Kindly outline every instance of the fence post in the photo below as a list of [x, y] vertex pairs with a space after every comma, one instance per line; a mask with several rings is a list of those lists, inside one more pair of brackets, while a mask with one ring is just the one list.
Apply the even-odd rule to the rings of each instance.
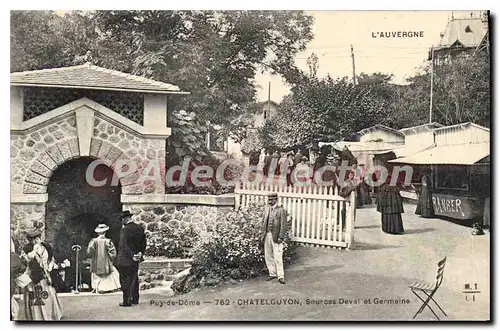
[[355, 218], [356, 198], [355, 191], [352, 191], [349, 198], [349, 202], [348, 213], [346, 223], [346, 240], [348, 250], [353, 248], [354, 240], [354, 224]]
[[240, 195], [239, 191], [240, 189], [241, 183], [239, 180], [235, 186], [235, 210], [238, 210], [240, 206]]

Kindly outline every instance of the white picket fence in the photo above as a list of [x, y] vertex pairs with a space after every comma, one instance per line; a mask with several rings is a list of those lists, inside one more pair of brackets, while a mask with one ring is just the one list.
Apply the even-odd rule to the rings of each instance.
[[[278, 196], [278, 204], [282, 205], [287, 212], [287, 216], [291, 220], [292, 234], [292, 240], [304, 244], [351, 249], [354, 241], [355, 196], [353, 192], [348, 200], [339, 196], [337, 190], [332, 187], [320, 186], [307, 186], [303, 187], [295, 186], [281, 186], [277, 184], [266, 185], [262, 183], [256, 184], [243, 182], [235, 187], [235, 208], [246, 207], [255, 203], [263, 205], [267, 203], [266, 195], [270, 192], [276, 192]], [[345, 207], [345, 222], [342, 218], [342, 211]]]

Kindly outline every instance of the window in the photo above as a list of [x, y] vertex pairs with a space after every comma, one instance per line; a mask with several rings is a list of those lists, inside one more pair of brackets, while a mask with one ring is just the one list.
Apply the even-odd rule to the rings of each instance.
[[441, 189], [462, 190], [467, 191], [469, 188], [469, 182], [470, 178], [466, 167], [464, 166], [444, 165], [437, 167], [436, 176], [436, 188]]
[[481, 164], [479, 165], [474, 165], [470, 167], [471, 178], [470, 181], [470, 191], [480, 196], [490, 196], [490, 184], [491, 180], [490, 173], [490, 164]]
[[472, 33], [472, 31], [470, 27], [471, 26], [466, 26], [465, 31], [467, 33]]

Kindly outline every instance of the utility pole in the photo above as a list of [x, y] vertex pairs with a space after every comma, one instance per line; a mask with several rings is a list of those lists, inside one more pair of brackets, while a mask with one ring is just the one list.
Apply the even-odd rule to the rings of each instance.
[[264, 115], [264, 120], [266, 120], [269, 115], [270, 109], [271, 93], [271, 81], [269, 81], [268, 88], [268, 97], [267, 106], [267, 110], [265, 110]]
[[433, 99], [433, 93], [434, 75], [434, 49], [432, 46], [431, 53], [431, 78], [430, 97], [429, 116], [429, 123], [432, 123], [432, 117]]
[[355, 59], [354, 54], [353, 47], [354, 46], [350, 45], [351, 52], [352, 64], [353, 78], [353, 82], [356, 86], [356, 80], [355, 63]]

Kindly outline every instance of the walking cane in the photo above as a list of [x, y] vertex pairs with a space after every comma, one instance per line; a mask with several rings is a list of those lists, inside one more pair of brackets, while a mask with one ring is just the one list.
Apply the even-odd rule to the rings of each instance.
[[76, 251], [76, 284], [74, 294], [79, 294], [79, 251], [81, 250], [81, 246], [79, 245], [74, 245], [70, 248], [74, 251]]

